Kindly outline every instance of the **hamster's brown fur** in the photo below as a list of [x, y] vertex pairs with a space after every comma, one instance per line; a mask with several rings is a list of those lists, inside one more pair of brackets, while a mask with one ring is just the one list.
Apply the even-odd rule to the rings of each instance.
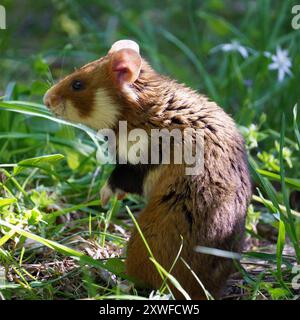
[[[155, 258], [166, 270], [170, 269], [177, 255], [182, 242], [183, 246], [180, 256], [196, 274], [207, 290], [216, 298], [220, 296], [233, 267], [232, 260], [211, 255], [198, 253], [194, 250], [197, 245], [236, 252], [240, 252], [242, 248], [246, 212], [251, 195], [251, 189], [243, 140], [232, 119], [215, 103], [185, 86], [155, 72], [147, 62], [125, 45], [125, 51], [112, 51], [106, 56], [79, 69], [49, 90], [45, 97], [45, 104], [60, 115], [72, 121], [85, 123], [96, 129], [108, 127], [118, 131], [118, 121], [125, 119], [128, 123], [128, 129], [141, 128], [148, 132], [154, 128], [181, 129], [190, 128], [203, 130], [204, 136], [204, 170], [198, 175], [185, 175], [184, 165], [145, 165], [139, 164], [117, 165], [106, 187], [113, 192], [120, 189], [126, 192], [134, 192], [144, 194], [147, 199], [147, 205], [138, 217], [138, 222]], [[162, 280], [154, 265], [149, 259], [149, 253], [135, 228], [128, 245], [126, 265], [127, 273], [151, 288], [160, 288]], [[180, 258], [170, 273], [175, 277], [192, 298], [205, 298], [204, 292], [192, 273]], [[85, 88], [75, 93], [71, 86], [77, 79], [81, 80]], [[135, 73], [126, 74], [130, 80], [117, 80], [132, 67]], [[175, 290], [176, 297], [183, 297]]]

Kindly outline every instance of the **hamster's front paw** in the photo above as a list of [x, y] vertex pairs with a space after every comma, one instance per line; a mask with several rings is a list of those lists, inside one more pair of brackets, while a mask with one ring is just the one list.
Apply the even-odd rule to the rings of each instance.
[[115, 191], [115, 192], [111, 189], [110, 185], [106, 182], [100, 191], [100, 197], [102, 206], [105, 206], [109, 201], [112, 196], [115, 195], [117, 196], [118, 200], [122, 200], [125, 196], [126, 194], [127, 193], [122, 190], [117, 188]]

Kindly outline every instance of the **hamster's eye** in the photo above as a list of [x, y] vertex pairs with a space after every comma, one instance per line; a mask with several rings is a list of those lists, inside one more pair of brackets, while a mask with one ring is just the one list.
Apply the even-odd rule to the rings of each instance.
[[72, 87], [74, 91], [78, 91], [83, 89], [83, 85], [82, 81], [79, 80], [75, 80], [74, 82], [73, 80]]

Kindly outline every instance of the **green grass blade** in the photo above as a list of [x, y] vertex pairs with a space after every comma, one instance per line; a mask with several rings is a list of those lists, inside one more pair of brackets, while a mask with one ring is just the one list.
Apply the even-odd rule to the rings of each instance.
[[150, 257], [149, 259], [152, 261], [155, 266], [160, 272], [163, 276], [169, 279], [169, 280], [178, 291], [183, 295], [186, 300], [191, 300], [190, 296], [188, 294], [183, 288], [177, 280], [157, 262], [154, 258]]
[[294, 130], [298, 145], [298, 149], [300, 152], [300, 135], [299, 128], [297, 122], [297, 105], [295, 105], [293, 109], [293, 124]]
[[291, 212], [288, 195], [287, 193], [285, 181], [285, 170], [284, 165], [283, 150], [284, 146], [285, 128], [286, 123], [285, 122], [285, 116], [283, 113], [282, 120], [281, 130], [280, 149], [280, 167], [281, 185], [284, 203], [287, 210], [287, 218], [288, 216], [287, 222], [285, 219], [286, 229], [287, 230], [294, 247], [296, 254], [298, 262], [299, 264], [300, 262], [300, 250], [299, 241], [297, 235], [294, 218]]

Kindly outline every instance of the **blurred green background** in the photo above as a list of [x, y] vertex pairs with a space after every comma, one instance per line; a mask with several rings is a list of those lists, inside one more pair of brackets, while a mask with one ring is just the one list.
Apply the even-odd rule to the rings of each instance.
[[[76, 67], [105, 54], [113, 42], [122, 38], [128, 38], [138, 41], [142, 49], [142, 54], [149, 59], [155, 69], [184, 82], [215, 100], [224, 108], [233, 115], [240, 124], [249, 124], [258, 119], [263, 111], [269, 115], [269, 125], [276, 128], [282, 111], [286, 112], [288, 119], [292, 119], [291, 109], [299, 99], [299, 67], [300, 62], [299, 45], [299, 31], [293, 30], [291, 26], [292, 15], [291, 9], [295, 1], [239, 1], [225, 0], [197, 1], [193, 0], [181, 1], [175, 0], [171, 1], [110, 1], [92, 0], [88, 2], [79, 0], [27, 1], [15, 0], [3, 2], [7, 12], [7, 31], [1, 31], [0, 44], [1, 55], [0, 64], [1, 71], [0, 90], [3, 94], [8, 83], [17, 81], [20, 86], [19, 92], [34, 95], [42, 92], [47, 80], [51, 80], [47, 67], [42, 62], [49, 64], [55, 80], [65, 75]], [[273, 54], [278, 46], [287, 49], [292, 60], [292, 77], [283, 83], [278, 84], [275, 71], [268, 70], [269, 61], [261, 53], [268, 51]], [[223, 43], [229, 43], [233, 40], [237, 40], [244, 46], [255, 50], [258, 54], [244, 59], [239, 53], [211, 52], [214, 47]]]

